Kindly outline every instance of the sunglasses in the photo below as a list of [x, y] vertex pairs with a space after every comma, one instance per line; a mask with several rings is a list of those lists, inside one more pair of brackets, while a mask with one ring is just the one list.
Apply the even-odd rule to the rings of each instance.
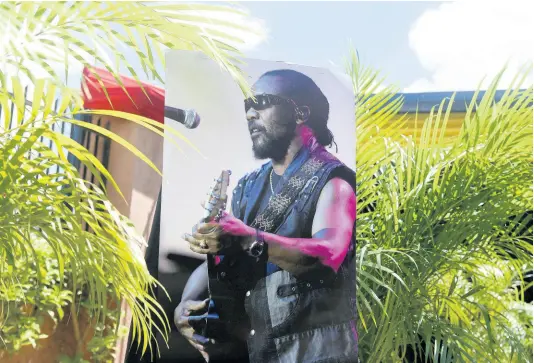
[[263, 110], [273, 105], [280, 105], [286, 103], [290, 104], [296, 108], [298, 107], [295, 102], [291, 99], [275, 95], [269, 94], [263, 94], [261, 95], [257, 95], [253, 98], [247, 98], [244, 102], [245, 107], [245, 111], [248, 112], [252, 107], [256, 110]]

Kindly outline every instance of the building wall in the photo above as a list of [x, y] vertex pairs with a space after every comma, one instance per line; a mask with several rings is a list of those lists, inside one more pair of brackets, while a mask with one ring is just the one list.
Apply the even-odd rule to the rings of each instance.
[[[104, 138], [93, 133], [87, 133], [82, 141], [86, 148], [94, 153], [107, 167], [121, 191], [123, 196], [107, 180], [107, 187], [109, 199], [120, 212], [132, 221], [138, 233], [142, 234], [144, 238], [148, 240], [162, 180], [161, 176], [148, 165], [124, 147], [114, 142], [106, 142]], [[90, 122], [106, 128], [125, 139], [136, 147], [150, 159], [161, 172], [163, 156], [163, 141], [161, 137], [141, 126], [127, 120], [113, 117], [93, 116]], [[123, 363], [128, 350], [128, 336], [117, 343], [117, 352], [115, 363]], [[127, 306], [123, 301], [121, 307], [125, 314], [120, 324], [130, 327], [131, 315]], [[82, 165], [79, 170], [87, 180], [94, 180], [93, 174]]]
[[[417, 115], [413, 114], [408, 114], [405, 119], [406, 122], [402, 130], [402, 134], [406, 136], [413, 136], [417, 134], [416, 140], [419, 140], [419, 136], [421, 135], [423, 125], [425, 121], [429, 116], [429, 113], [422, 113]], [[454, 137], [458, 135], [462, 125], [465, 115], [462, 111], [457, 113], [450, 113], [445, 133], [445, 137], [448, 138]], [[400, 115], [394, 120], [397, 120], [402, 116]]]
[[[83, 141], [86, 147], [94, 153], [107, 167], [123, 195], [122, 197], [108, 180], [106, 184], [109, 199], [120, 212], [132, 220], [138, 233], [142, 234], [146, 240], [150, 233], [150, 227], [159, 192], [161, 187], [161, 176], [148, 165], [124, 147], [114, 142], [109, 143], [108, 157], [105, 163], [104, 158], [106, 145], [103, 137], [90, 133]], [[162, 170], [163, 141], [161, 137], [141, 126], [127, 120], [113, 117], [94, 116], [90, 122], [107, 128], [132, 144], [148, 157], [158, 169]], [[83, 166], [79, 169], [86, 179], [94, 181], [92, 173]]]

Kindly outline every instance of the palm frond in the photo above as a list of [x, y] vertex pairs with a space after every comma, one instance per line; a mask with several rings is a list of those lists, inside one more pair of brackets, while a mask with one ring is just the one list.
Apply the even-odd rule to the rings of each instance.
[[357, 235], [357, 267], [358, 305], [360, 317], [360, 352], [362, 361], [377, 362], [421, 361], [425, 362], [532, 361], [531, 335], [532, 331], [532, 314], [516, 307], [526, 305], [518, 291], [526, 287], [523, 277], [532, 267], [532, 88], [518, 88], [526, 73], [520, 73], [499, 101], [495, 101], [496, 87], [502, 74], [498, 74], [479, 102], [475, 96], [469, 105], [459, 135], [453, 139], [445, 137], [454, 97], [444, 100], [424, 118], [418, 135], [402, 137], [402, 122], [396, 122], [402, 103], [394, 88], [376, 93], [378, 73], [360, 65], [355, 52], [348, 70], [358, 95], [356, 116], [358, 208]]
[[[145, 350], [150, 343], [149, 339], [152, 326], [162, 330], [162, 336], [168, 335], [168, 322], [159, 305], [145, 294], [157, 283], [147, 272], [140, 250], [144, 242], [134, 229], [132, 223], [119, 214], [99, 188], [83, 180], [67, 159], [53, 151], [45, 144], [38, 141], [39, 136], [51, 135], [48, 125], [29, 123], [22, 125], [6, 148], [0, 148], [2, 178], [0, 182], [0, 194], [8, 196], [0, 199], [0, 220], [2, 256], [12, 256], [23, 250], [29, 267], [34, 257], [30, 235], [38, 236], [47, 242], [54, 251], [58, 251], [57, 259], [60, 266], [70, 265], [71, 271], [75, 273], [74, 280], [82, 279], [87, 285], [87, 291], [95, 302], [93, 314], [98, 317], [103, 316], [110, 287], [113, 298], [124, 298], [132, 309], [134, 326], [143, 332], [136, 331], [136, 339], [143, 339], [141, 345]], [[63, 171], [49, 175], [46, 170], [55, 166]], [[91, 227], [90, 233], [82, 228], [84, 221]], [[157, 316], [156, 322], [151, 317], [152, 312]]]
[[[250, 93], [249, 85], [238, 67], [239, 46], [245, 42], [245, 38], [253, 35], [261, 40], [263, 33], [254, 26], [254, 22], [241, 10], [229, 7], [194, 4], [162, 4], [127, 2], [115, 3], [94, 1], [57, 3], [41, 2], [28, 3], [4, 2], [0, 5], [0, 17], [7, 20], [0, 25], [3, 42], [0, 51], [0, 61], [18, 70], [32, 81], [36, 81], [34, 74], [36, 69], [61, 84], [63, 73], [68, 73], [69, 66], [73, 64], [88, 68], [99, 79], [94, 69], [95, 63], [105, 67], [121, 86], [120, 71], [124, 66], [134, 78], [140, 80], [132, 62], [127, 60], [123, 53], [130, 50], [145, 73], [146, 77], [164, 82], [158, 70], [158, 62], [164, 65], [164, 49], [198, 50], [207, 54], [231, 74], [246, 95]], [[230, 22], [223, 19], [231, 16], [241, 21]]]
[[[161, 74], [166, 49], [200, 50], [213, 59], [234, 78], [245, 94], [250, 94], [249, 86], [240, 71], [239, 47], [251, 33], [261, 36], [244, 12], [228, 7], [194, 4], [166, 4], [123, 2], [118, 3], [102, 2], [0, 2], [0, 63], [0, 104], [2, 117], [0, 128], [0, 255], [11, 267], [25, 263], [39, 273], [37, 253], [34, 247], [37, 240], [46, 244], [54, 254], [60, 273], [58, 282], [69, 275], [73, 295], [82, 288], [92, 303], [90, 313], [100, 319], [106, 317], [107, 299], [125, 300], [133, 314], [132, 326], [133, 336], [143, 351], [153, 347], [155, 330], [166, 339], [170, 328], [165, 313], [149, 292], [158, 284], [148, 272], [141, 254], [145, 241], [135, 230], [132, 223], [113, 207], [106, 195], [106, 185], [111, 185], [120, 192], [116, 182], [101, 162], [85, 148], [56, 129], [54, 125], [72, 124], [100, 134], [123, 146], [158, 172], [157, 167], [130, 142], [100, 126], [76, 120], [76, 116], [89, 113], [122, 117], [146, 128], [158, 135], [176, 137], [194, 147], [187, 139], [167, 126], [139, 116], [115, 111], [84, 110], [79, 92], [63, 85], [71, 66], [87, 67], [99, 80], [95, 65], [106, 68], [124, 88], [119, 74], [125, 67], [143, 88], [134, 62], [138, 62], [146, 77], [163, 81]], [[87, 182], [69, 162], [68, 153], [73, 155], [96, 176], [96, 183]], [[15, 286], [16, 282], [7, 277], [2, 281], [3, 287]], [[133, 62], [126, 56], [124, 52], [131, 52]], [[29, 92], [22, 84], [30, 82]], [[57, 306], [60, 315], [63, 307]]]

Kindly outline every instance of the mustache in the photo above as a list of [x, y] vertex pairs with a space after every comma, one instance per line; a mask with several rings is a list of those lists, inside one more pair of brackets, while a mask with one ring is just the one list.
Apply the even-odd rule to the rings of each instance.
[[266, 132], [266, 128], [260, 125], [256, 124], [249, 124], [248, 129], [249, 129], [249, 133], [252, 133], [253, 130], [256, 129], [262, 132]]

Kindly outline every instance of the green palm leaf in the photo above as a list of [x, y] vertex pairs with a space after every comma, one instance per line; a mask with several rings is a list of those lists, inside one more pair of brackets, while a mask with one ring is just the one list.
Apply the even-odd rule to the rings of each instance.
[[[253, 34], [260, 40], [264, 34], [254, 27], [244, 11], [229, 7], [193, 4], [163, 4], [129, 2], [115, 3], [93, 1], [89, 2], [55, 3], [25, 3], [5, 2], [0, 5], [0, 17], [7, 20], [0, 25], [0, 32], [6, 40], [0, 53], [0, 60], [14, 65], [30, 79], [35, 80], [30, 67], [38, 67], [60, 84], [63, 69], [68, 70], [71, 61], [93, 70], [95, 61], [107, 69], [122, 86], [119, 74], [121, 66], [126, 67], [135, 79], [139, 79], [134, 67], [123, 56], [124, 50], [130, 49], [134, 51], [142, 68], [148, 77], [162, 81], [153, 52], [159, 55], [159, 61], [164, 64], [163, 51], [169, 49], [199, 50], [210, 56], [232, 75], [246, 95], [250, 93], [249, 86], [239, 68], [235, 56], [240, 54], [235, 47], [244, 43], [244, 37]], [[225, 21], [229, 16], [238, 17], [242, 23]], [[59, 72], [57, 65], [62, 65]], [[24, 64], [24, 69], [18, 65]]]
[[[46, 308], [62, 317], [66, 303], [70, 302], [73, 313], [79, 311], [81, 300], [77, 293], [85, 293], [90, 315], [103, 322], [109, 317], [107, 300], [125, 300], [131, 309], [133, 337], [143, 351], [153, 348], [156, 332], [166, 339], [170, 328], [164, 311], [150, 293], [158, 284], [148, 273], [141, 251], [146, 244], [131, 222], [117, 211], [106, 196], [107, 183], [119, 191], [116, 182], [100, 161], [85, 148], [61, 133], [54, 125], [72, 124], [100, 134], [123, 146], [158, 172], [156, 166], [132, 144], [102, 127], [74, 119], [79, 114], [95, 114], [121, 117], [144, 127], [158, 135], [168, 137], [177, 145], [176, 138], [198, 151], [185, 137], [166, 125], [135, 115], [114, 111], [84, 110], [79, 91], [67, 88], [63, 83], [72, 64], [85, 67], [99, 79], [95, 71], [95, 65], [106, 68], [122, 86], [119, 74], [125, 67], [142, 87], [135, 63], [145, 72], [145, 77], [163, 81], [159, 72], [164, 63], [164, 50], [169, 49], [198, 50], [208, 55], [233, 77], [245, 94], [250, 94], [249, 86], [241, 72], [238, 48], [252, 32], [261, 37], [243, 11], [228, 7], [196, 4], [169, 4], [117, 2], [1, 2], [0, 10], [0, 61], [4, 66], [0, 71], [0, 102], [2, 118], [0, 128], [0, 271], [11, 271], [0, 275], [1, 324], [8, 321], [1, 329], [0, 340], [16, 350], [25, 344], [35, 344], [34, 338], [13, 339], [17, 323], [3, 306], [17, 307], [21, 302], [36, 302], [22, 298], [28, 291], [38, 297], [41, 290], [26, 284], [23, 290], [12, 272], [16, 265], [54, 286], [64, 281], [71, 294], [59, 289], [46, 297], [58, 302]], [[68, 153], [78, 158], [95, 176], [96, 184], [86, 181], [68, 161]], [[57, 267], [58, 273], [51, 282], [42, 265], [44, 261]], [[124, 54], [129, 50], [135, 59], [132, 64]], [[46, 79], [34, 74], [39, 68]], [[23, 85], [29, 82], [28, 94]]]
[[403, 101], [392, 87], [378, 91], [378, 73], [361, 65], [354, 51], [346, 71], [352, 76], [356, 95], [358, 215], [357, 232], [358, 247], [357, 296], [360, 318], [360, 358], [365, 362], [404, 362], [410, 350], [413, 360], [435, 362], [476, 362], [485, 361], [532, 362], [532, 313], [524, 314], [526, 305], [516, 290], [526, 287], [522, 276], [532, 269], [532, 89], [518, 88], [527, 72], [520, 72], [500, 100], [495, 102], [496, 86], [503, 72], [497, 75], [479, 102], [469, 103], [459, 135], [453, 138], [444, 137], [455, 96], [441, 102], [421, 121], [414, 120], [420, 127], [418, 133], [404, 138], [403, 117], [398, 115]]

